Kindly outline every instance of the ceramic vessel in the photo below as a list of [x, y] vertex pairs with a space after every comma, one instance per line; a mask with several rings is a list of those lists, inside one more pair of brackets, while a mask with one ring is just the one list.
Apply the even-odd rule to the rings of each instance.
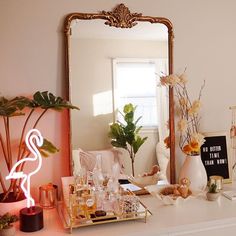
[[8, 228], [0, 230], [0, 236], [14, 236], [16, 231], [14, 226], [11, 226]]
[[135, 178], [131, 176], [128, 178], [131, 183], [138, 186], [138, 187], [143, 188], [149, 185], [156, 185], [158, 181], [158, 176], [159, 175], [155, 174], [151, 176], [142, 176], [144, 177], [139, 176]]
[[173, 187], [173, 185], [158, 185], [151, 185], [144, 188], [151, 194], [151, 195], [159, 200], [160, 200], [163, 205], [176, 205], [181, 204], [191, 198], [190, 197], [184, 198], [180, 196], [175, 196], [172, 194], [168, 195], [164, 195], [161, 193], [163, 189], [164, 188], [169, 187]]
[[219, 192], [215, 193], [213, 193], [207, 192], [206, 194], [207, 200], [212, 201], [216, 201], [220, 195], [220, 193]]
[[12, 214], [14, 214], [18, 215], [20, 210], [25, 207], [26, 207], [27, 203], [27, 201], [28, 200], [25, 199], [21, 200], [13, 202], [0, 202], [0, 215], [2, 215], [8, 212]]
[[201, 157], [200, 155], [196, 155], [194, 156], [186, 156], [186, 158], [182, 167], [181, 168], [179, 176], [179, 180], [180, 180], [185, 177], [189, 179], [191, 183], [190, 186], [191, 191], [194, 193], [201, 192], [199, 191], [204, 191], [207, 185], [207, 176], [205, 168], [202, 162]]

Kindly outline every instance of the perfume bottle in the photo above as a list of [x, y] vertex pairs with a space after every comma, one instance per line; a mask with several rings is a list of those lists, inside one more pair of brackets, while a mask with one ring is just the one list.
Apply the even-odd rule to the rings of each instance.
[[93, 171], [93, 182], [96, 189], [100, 188], [102, 186], [104, 179], [102, 172], [102, 155], [100, 154], [99, 153], [96, 157], [96, 161]]
[[85, 169], [83, 168], [82, 167], [80, 171], [76, 171], [78, 172], [74, 175], [74, 181], [75, 191], [77, 191], [77, 189], [81, 189], [83, 186], [87, 184], [87, 173]]
[[82, 209], [84, 212], [87, 219], [91, 218], [90, 217], [90, 214], [94, 213], [96, 210], [96, 198], [95, 193], [90, 187], [88, 190], [83, 192], [81, 197], [81, 199], [82, 197], [81, 202], [83, 202], [83, 206]]

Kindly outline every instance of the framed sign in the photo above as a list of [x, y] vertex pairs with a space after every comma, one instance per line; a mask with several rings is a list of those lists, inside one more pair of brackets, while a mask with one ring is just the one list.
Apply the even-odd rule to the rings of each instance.
[[224, 178], [224, 183], [228, 183], [231, 182], [231, 161], [229, 149], [228, 138], [228, 133], [226, 132], [217, 132], [213, 133], [204, 133], [206, 142], [202, 145], [201, 150], [201, 158], [206, 170], [208, 179], [209, 181], [209, 177], [214, 175], [221, 176]]

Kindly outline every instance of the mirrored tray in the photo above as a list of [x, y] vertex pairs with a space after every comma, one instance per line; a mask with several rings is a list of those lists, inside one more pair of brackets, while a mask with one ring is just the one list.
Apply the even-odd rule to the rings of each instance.
[[79, 219], [71, 217], [70, 212], [68, 208], [64, 203], [65, 202], [58, 202], [58, 208], [57, 206], [58, 213], [64, 228], [70, 230], [70, 233], [72, 233], [73, 228], [77, 228], [84, 227], [101, 224], [105, 224], [109, 223], [126, 221], [135, 220], [143, 220], [146, 224], [147, 217], [151, 215], [152, 214], [142, 202], [140, 201], [139, 209], [135, 212], [126, 213], [120, 214], [116, 214], [113, 212], [107, 212], [106, 216], [96, 217], [88, 219]]

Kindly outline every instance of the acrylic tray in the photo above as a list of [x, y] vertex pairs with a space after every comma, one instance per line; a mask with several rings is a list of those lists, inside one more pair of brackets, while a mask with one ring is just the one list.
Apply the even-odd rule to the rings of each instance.
[[70, 230], [70, 233], [72, 233], [73, 228], [87, 227], [88, 226], [103, 224], [118, 222], [136, 220], [140, 220], [142, 219], [146, 224], [147, 217], [151, 215], [151, 213], [144, 204], [140, 201], [138, 212], [124, 213], [121, 215], [117, 215], [113, 212], [107, 212], [106, 216], [91, 218], [93, 219], [84, 219], [82, 220], [75, 218], [70, 217], [70, 212], [68, 208], [65, 204], [64, 202], [58, 202], [58, 208], [57, 206], [58, 213], [64, 228]]

